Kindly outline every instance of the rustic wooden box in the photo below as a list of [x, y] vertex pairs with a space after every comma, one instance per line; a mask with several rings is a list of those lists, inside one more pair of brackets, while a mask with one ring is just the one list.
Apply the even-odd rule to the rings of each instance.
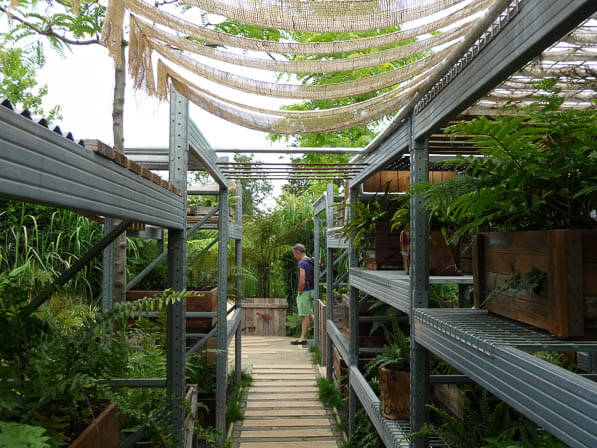
[[[217, 311], [217, 303], [218, 289], [216, 288], [209, 291], [188, 291], [192, 294], [186, 300], [186, 312], [213, 312]], [[186, 321], [187, 332], [192, 333], [194, 329], [211, 327], [215, 322], [216, 318], [187, 318]], [[146, 297], [151, 297], [162, 292], [154, 290], [131, 290], [126, 293], [126, 301], [134, 301]]]
[[524, 274], [535, 268], [546, 273], [546, 280], [535, 295], [527, 290], [505, 291], [495, 295], [489, 302], [488, 311], [498, 314], [545, 329], [557, 337], [581, 337], [597, 327], [594, 303], [597, 296], [597, 230], [549, 230], [500, 233], [482, 233], [475, 237], [473, 245], [474, 295], [476, 308], [480, 306], [491, 292], [513, 274], [518, 273]]
[[403, 261], [400, 246], [400, 237], [401, 229], [392, 230], [389, 222], [374, 223], [374, 229], [375, 235], [373, 247], [364, 251], [365, 268], [373, 270], [400, 270], [403, 266]]
[[117, 404], [112, 403], [74, 440], [69, 446], [69, 448], [120, 448], [120, 433], [121, 427], [119, 411]]
[[286, 298], [244, 298], [242, 302], [242, 326], [244, 333], [248, 335], [269, 336], [286, 336], [286, 319], [288, 304]]
[[[404, 192], [410, 189], [410, 172], [405, 170], [395, 171], [386, 171], [388, 170], [375, 173], [363, 182], [363, 188], [364, 192], [385, 192], [387, 187], [389, 192]], [[429, 182], [434, 183], [443, 181], [455, 176], [457, 173], [453, 171], [429, 171]]]

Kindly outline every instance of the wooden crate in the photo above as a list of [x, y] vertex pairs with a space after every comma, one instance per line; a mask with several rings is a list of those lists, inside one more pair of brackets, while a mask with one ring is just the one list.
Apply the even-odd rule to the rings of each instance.
[[435, 384], [433, 387], [433, 396], [436, 401], [441, 404], [456, 417], [462, 421], [464, 420], [464, 414], [465, 400], [466, 396], [464, 391], [455, 384]]
[[248, 335], [269, 336], [286, 336], [286, 319], [288, 304], [286, 298], [244, 298], [242, 304], [242, 324], [243, 332]]
[[403, 261], [400, 246], [400, 237], [401, 229], [392, 230], [389, 222], [374, 223], [374, 230], [375, 234], [373, 247], [364, 251], [365, 268], [375, 270], [382, 270], [386, 269], [393, 270], [399, 270], [403, 268]]
[[597, 230], [550, 230], [500, 233], [483, 233], [478, 235], [473, 242], [474, 299], [476, 307], [480, 307], [487, 297], [508, 278], [517, 273], [524, 274], [535, 268], [546, 273], [546, 280], [536, 293], [527, 290], [505, 291], [496, 294], [489, 302], [488, 307], [489, 311], [498, 314], [545, 329], [557, 337], [581, 337], [594, 332], [597, 325], [593, 302], [597, 296]]
[[[462, 274], [459, 268], [459, 249], [448, 245], [442, 233], [438, 230], [430, 231], [429, 252], [429, 271], [430, 275], [457, 275]], [[404, 266], [405, 273], [409, 274], [410, 260], [410, 232], [403, 230], [402, 237], [402, 243]]]
[[[217, 303], [218, 289], [216, 288], [209, 291], [188, 291], [192, 294], [186, 300], [186, 311], [191, 312], [213, 312], [217, 311]], [[191, 333], [195, 330], [208, 328], [215, 324], [216, 318], [187, 318], [186, 321], [187, 332]], [[151, 297], [161, 293], [163, 291], [151, 290], [131, 290], [126, 293], [126, 301], [134, 301], [146, 297]]]
[[115, 403], [112, 403], [69, 445], [69, 448], [120, 448], [120, 432], [121, 428], [120, 417], [118, 407]]
[[[410, 171], [400, 170], [402, 171], [379, 171], [371, 176], [363, 182], [363, 190], [366, 192], [385, 192], [388, 185], [389, 187], [388, 192], [406, 192], [410, 187]], [[455, 176], [457, 173], [453, 171], [429, 171], [429, 183], [437, 183]]]

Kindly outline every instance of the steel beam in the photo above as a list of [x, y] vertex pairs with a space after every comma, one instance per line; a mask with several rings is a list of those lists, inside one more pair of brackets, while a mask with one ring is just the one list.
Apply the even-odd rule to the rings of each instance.
[[[333, 285], [334, 276], [333, 275], [333, 249], [326, 244], [326, 316], [325, 318], [328, 322], [333, 320], [333, 308], [334, 304]], [[326, 228], [331, 228], [334, 224], [334, 209], [333, 205], [334, 191], [334, 184], [328, 184], [325, 196]], [[332, 342], [328, 333], [326, 337], [326, 360], [331, 360], [333, 355], [332, 348]], [[330, 381], [332, 378], [332, 363], [327, 361], [326, 368], [326, 376]]]
[[[219, 442], [219, 446], [223, 446], [225, 441], [226, 427], [226, 400], [227, 378], [227, 356], [228, 352], [227, 325], [227, 292], [228, 270], [228, 229], [229, 223], [228, 219], [218, 219], [218, 225], [219, 229], [218, 240], [218, 296], [217, 311], [218, 315], [217, 322], [217, 344], [216, 365], [216, 429], [221, 435]], [[219, 199], [220, 217], [227, 217], [229, 212], [228, 200], [229, 194], [227, 182], [220, 184], [220, 194]]]
[[417, 318], [415, 320], [417, 341], [431, 351], [445, 360], [493, 394], [510, 405], [571, 447], [580, 447], [585, 448], [597, 446], [597, 383], [535, 357], [516, 348], [502, 345], [494, 345], [491, 356], [469, 344], [465, 344], [442, 331], [422, 323]]
[[[242, 196], [243, 194], [242, 185], [237, 185], [236, 192], [236, 224], [240, 230], [240, 237], [235, 240], [235, 252], [236, 280], [235, 284], [236, 290], [236, 305], [242, 317], [242, 301], [243, 295], [242, 286], [242, 278], [241, 274], [242, 270], [242, 236], [243, 200]], [[242, 329], [240, 324], [236, 329], [235, 344], [235, 380], [237, 385], [240, 385], [242, 372]]]
[[318, 198], [317, 198], [313, 205], [313, 210], [314, 216], [319, 216], [324, 210], [325, 212], [326, 202], [326, 194], [325, 192]]
[[168, 250], [165, 250], [159, 255], [147, 266], [133, 279], [126, 285], [126, 291], [130, 290], [146, 277], [156, 266], [168, 256]]
[[482, 96], [567, 33], [585, 19], [591, 16], [597, 10], [595, 0], [525, 0], [520, 2], [519, 10], [515, 16], [486, 44], [462, 69], [455, 69], [453, 77], [431, 101], [429, 105], [418, 113], [414, 131], [415, 138], [419, 138], [429, 133], [460, 113]]
[[189, 120], [189, 144], [192, 155], [198, 158], [202, 161], [204, 168], [217, 183], [221, 186], [228, 187], [228, 180], [217, 165], [217, 158], [215, 153], [211, 148], [195, 123], [191, 120]]
[[[430, 359], [428, 351], [417, 342], [416, 334], [413, 316], [415, 308], [428, 307], [429, 291], [429, 222], [427, 214], [424, 208], [425, 196], [420, 194], [410, 196], [410, 216], [411, 257], [410, 274], [411, 296], [411, 326], [410, 330], [411, 344], [411, 373], [410, 377], [411, 385], [411, 408], [410, 421], [412, 430], [416, 432], [421, 430], [427, 421], [427, 411], [425, 406], [429, 401], [429, 365]], [[428, 166], [428, 140], [415, 140], [412, 131], [414, 124], [414, 113], [411, 117], [411, 141], [410, 148], [411, 170], [410, 175], [411, 185], [429, 181]], [[423, 448], [427, 445], [424, 437], [411, 438], [411, 447], [416, 448]]]
[[390, 162], [402, 156], [408, 149], [410, 136], [408, 126], [402, 125], [380, 145], [378, 149], [367, 156], [364, 160], [370, 165], [351, 179], [350, 184], [351, 188], [359, 185], [369, 177], [381, 169]]
[[158, 185], [99, 155], [4, 107], [0, 107], [0, 196], [23, 201], [37, 203], [86, 212], [92, 214], [127, 219], [173, 228], [182, 228], [183, 218], [183, 198]]
[[314, 226], [314, 232], [313, 271], [314, 269], [313, 276], [315, 280], [314, 291], [314, 346], [321, 352], [322, 344], [319, 338], [320, 336], [319, 331], [321, 319], [327, 319], [327, 312], [325, 316], [320, 316], [319, 312], [320, 308], [319, 306], [320, 296], [320, 284], [319, 280], [320, 276], [320, 217], [315, 213], [313, 218]]
[[227, 345], [229, 344], [233, 337], [235, 337], [236, 333], [240, 326], [241, 321], [242, 313], [239, 309], [235, 309], [232, 317], [229, 321], [227, 327]]
[[[333, 320], [328, 319], [326, 323], [326, 331], [328, 336], [333, 343], [341, 357], [345, 362], [348, 366], [350, 360], [348, 344], [344, 336], [337, 327]], [[331, 363], [331, 357], [330, 359], [330, 365]]]
[[99, 383], [117, 387], [140, 388], [165, 388], [167, 382], [165, 378], [113, 378], [105, 380], [100, 380]]
[[[349, 369], [349, 376], [352, 376], [355, 369], [358, 370], [359, 344], [359, 321], [358, 290], [351, 286], [349, 289], [349, 301], [350, 305], [349, 318], [350, 335], [349, 344], [349, 362], [347, 362]], [[352, 436], [356, 427], [357, 396], [353, 387], [350, 384], [351, 382], [349, 378], [349, 399], [348, 422], [349, 436]], [[353, 239], [350, 237], [348, 246], [349, 270], [358, 266], [358, 261]], [[350, 188], [350, 204], [356, 204], [358, 200], [358, 192], [356, 188]], [[349, 208], [349, 220], [355, 212], [353, 208]]]
[[[170, 287], [178, 292], [186, 289], [186, 196], [188, 161], [188, 100], [171, 87], [170, 93], [170, 156], [169, 175], [170, 183], [182, 190], [184, 203], [180, 206], [183, 213], [183, 226], [179, 229], [168, 228], [168, 277]], [[185, 364], [186, 322], [185, 318], [186, 298], [176, 303], [168, 304], [167, 313], [167, 400], [172, 426], [173, 435], [177, 442], [177, 446], [184, 448], [184, 431], [185, 409], [184, 405], [185, 389]]]
[[313, 148], [306, 147], [288, 148], [268, 148], [264, 147], [246, 148], [233, 148], [219, 147], [217, 148], [213, 148], [216, 153], [247, 153], [284, 154], [308, 154], [312, 153], [321, 154], [357, 154], [361, 152], [363, 148], [321, 148], [317, 147]]

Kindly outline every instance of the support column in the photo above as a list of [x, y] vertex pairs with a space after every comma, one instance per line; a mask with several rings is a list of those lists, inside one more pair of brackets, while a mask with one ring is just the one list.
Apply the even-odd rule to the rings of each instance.
[[[114, 245], [112, 242], [103, 252], [102, 286], [102, 312], [106, 312], [112, 309], [114, 294]], [[109, 217], [104, 217], [104, 236], [108, 235], [113, 228], [113, 218]]]
[[[242, 239], [235, 239], [235, 261], [237, 272], [236, 282], [237, 298], [236, 304], [240, 313], [242, 313], [242, 279], [241, 275], [242, 265]], [[242, 358], [241, 345], [242, 341], [241, 337], [242, 333], [242, 319], [241, 323], [238, 327], [235, 334], [235, 377], [236, 384], [240, 384], [241, 380], [242, 362]], [[242, 205], [242, 186], [240, 182], [237, 185], [236, 223], [241, 230], [242, 235], [242, 218], [243, 214]]]
[[[333, 184], [328, 184], [326, 195], [326, 249], [327, 247], [326, 261], [326, 320], [333, 320], [333, 314], [334, 297], [333, 293], [333, 250], [328, 246], [327, 235], [327, 230], [334, 226], [333, 212], [334, 198], [334, 188]], [[333, 353], [333, 344], [326, 330], [326, 359], [328, 360], [326, 366], [326, 377], [331, 380], [333, 377], [333, 365], [332, 361]]]
[[314, 223], [314, 242], [313, 259], [314, 263], [313, 270], [314, 286], [313, 284], [314, 292], [314, 344], [321, 353], [321, 359], [323, 360], [326, 354], [322, 353], [321, 349], [322, 347], [322, 341], [320, 341], [319, 329], [326, 326], [321, 323], [322, 319], [326, 319], [326, 316], [321, 316], [319, 312], [320, 288], [319, 280], [320, 272], [320, 258], [319, 254], [320, 248], [320, 221], [319, 216], [315, 215], [313, 219]]
[[[411, 241], [410, 245], [411, 261], [410, 269], [411, 303], [410, 335], [411, 339], [411, 418], [411, 428], [413, 432], [420, 431], [427, 420], [427, 411], [425, 407], [429, 398], [429, 352], [416, 342], [416, 338], [414, 321], [415, 309], [428, 306], [429, 290], [429, 223], [427, 214], [423, 207], [425, 199], [424, 195], [412, 195], [410, 199], [410, 213]], [[417, 140], [411, 139], [410, 149], [411, 171], [411, 185], [428, 181], [429, 160], [428, 147], [428, 139]], [[411, 448], [422, 448], [426, 446], [426, 441], [423, 436], [410, 440]], [[411, 137], [414, 120], [414, 113], [410, 118], [411, 132]]]
[[[359, 345], [359, 333], [358, 290], [351, 286], [349, 289], [349, 302], [350, 306], [349, 321], [350, 332], [349, 347], [349, 369], [353, 366], [358, 367]], [[352, 382], [349, 377], [349, 410], [348, 415], [349, 437], [351, 437], [356, 427], [356, 415], [358, 403], [358, 398], [352, 387]], [[349, 241], [348, 253], [349, 269], [357, 266], [358, 262], [356, 252], [354, 249], [352, 237]], [[350, 189], [350, 203], [355, 205], [358, 200], [358, 189], [355, 187]], [[355, 212], [351, 207], [349, 210], [349, 218]]]
[[[168, 306], [167, 313], [167, 399], [172, 422], [173, 434], [177, 440], [177, 446], [184, 448], [184, 429], [185, 409], [184, 405], [185, 383], [185, 343], [186, 323], [185, 319], [186, 299]], [[188, 165], [188, 100], [178, 93], [175, 89], [171, 87], [170, 94], [170, 136], [169, 159], [169, 182], [182, 190], [184, 201], [183, 206], [186, 210], [187, 173]], [[170, 287], [178, 291], [186, 289], [186, 211], [182, 230], [168, 229], [168, 278]]]
[[227, 356], [228, 352], [227, 335], [227, 291], [228, 269], [228, 252], [229, 208], [228, 203], [229, 195], [228, 186], [220, 185], [219, 204], [220, 209], [218, 223], [218, 289], [217, 322], [216, 387], [216, 430], [220, 432], [221, 437], [218, 445], [223, 446], [226, 435], [225, 431], [226, 427], [226, 399], [227, 377]]

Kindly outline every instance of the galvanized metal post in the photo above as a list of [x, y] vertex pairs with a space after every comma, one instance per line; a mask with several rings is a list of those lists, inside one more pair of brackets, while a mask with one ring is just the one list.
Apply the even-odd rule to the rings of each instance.
[[[182, 448], [184, 444], [184, 429], [185, 409], [184, 405], [185, 387], [185, 343], [186, 323], [185, 319], [186, 299], [168, 306], [167, 313], [167, 396], [172, 425], [173, 434], [177, 441], [177, 446]], [[187, 172], [188, 166], [188, 100], [178, 93], [175, 89], [171, 87], [170, 94], [170, 137], [169, 182], [182, 190], [184, 199], [183, 206], [186, 210]], [[178, 291], [184, 290], [186, 286], [186, 212], [185, 211], [183, 229], [168, 229], [168, 275], [170, 287]]]
[[[333, 209], [334, 203], [334, 185], [328, 183], [326, 195], [326, 246], [327, 250], [326, 263], [326, 320], [333, 320], [333, 314], [334, 297], [333, 293], [333, 249], [330, 248], [327, 239], [327, 230], [334, 226]], [[331, 339], [326, 331], [326, 358], [328, 361], [326, 365], [326, 377], [331, 380], [333, 376], [332, 373], [332, 365], [333, 347]]]
[[[358, 292], [357, 288], [351, 286], [349, 289], [349, 303], [350, 307], [349, 320], [350, 333], [349, 346], [349, 373], [352, 366], [358, 367], [359, 345], [359, 323], [358, 300]], [[352, 435], [356, 426], [356, 415], [358, 402], [358, 398], [351, 384], [353, 383], [349, 377], [349, 410], [348, 415], [349, 437]], [[352, 238], [349, 241], [348, 254], [349, 270], [354, 267], [357, 267], [358, 261]], [[358, 200], [358, 189], [355, 187], [350, 189], [350, 203], [355, 205]], [[349, 212], [349, 217], [355, 212], [350, 207]]]
[[315, 285], [313, 285], [314, 289], [314, 344], [321, 353], [321, 344], [319, 332], [319, 328], [321, 327], [321, 320], [326, 318], [326, 316], [321, 316], [319, 312], [320, 286], [319, 282], [320, 272], [320, 257], [319, 253], [320, 249], [320, 217], [316, 214], [313, 219], [314, 225], [314, 244], [313, 257], [314, 265], [313, 267], [314, 271], [313, 276]]
[[218, 290], [217, 313], [217, 343], [216, 366], [216, 429], [220, 434], [218, 445], [223, 446], [226, 435], [226, 399], [227, 377], [227, 356], [228, 352], [227, 335], [227, 291], [228, 269], [228, 242], [229, 220], [229, 207], [228, 205], [229, 193], [227, 185], [220, 185], [219, 204], [220, 210], [218, 222]]
[[[242, 314], [242, 279], [241, 275], [242, 265], [242, 239], [235, 239], [235, 261], [237, 272], [236, 282], [237, 298], [237, 308]], [[235, 336], [235, 366], [236, 384], [240, 384], [241, 380], [242, 358], [241, 348], [242, 320], [240, 325], [238, 327]], [[236, 223], [242, 231], [242, 218], [243, 214], [242, 205], [242, 186], [239, 182], [237, 186]]]
[[[425, 406], [428, 402], [429, 380], [429, 353], [424, 347], [417, 343], [414, 322], [415, 308], [428, 307], [429, 285], [429, 226], [428, 217], [423, 207], [425, 199], [424, 195], [412, 195], [410, 200], [411, 254], [410, 276], [411, 298], [410, 328], [411, 344], [411, 418], [411, 428], [413, 432], [419, 431], [427, 420], [427, 414]], [[414, 124], [414, 113], [410, 119], [411, 139], [410, 143], [411, 177], [411, 184], [415, 184], [428, 181], [428, 164], [429, 160], [428, 147], [428, 140], [415, 140], [412, 136], [412, 131]], [[411, 439], [411, 448], [423, 448], [426, 444], [425, 437]]]
[[[114, 245], [112, 242], [103, 252], [102, 288], [102, 311], [105, 312], [112, 309], [114, 294]], [[104, 217], [104, 236], [109, 234], [113, 227], [113, 218], [109, 217]]]

